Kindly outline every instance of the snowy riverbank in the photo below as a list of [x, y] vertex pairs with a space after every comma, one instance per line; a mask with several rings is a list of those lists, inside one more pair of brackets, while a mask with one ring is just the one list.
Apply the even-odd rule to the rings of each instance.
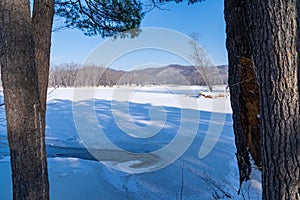
[[[201, 87], [191, 87], [157, 86], [151, 87], [87, 88], [76, 89], [70, 88], [49, 89], [48, 101], [46, 137], [51, 198], [55, 200], [66, 199], [179, 199], [249, 199], [261, 199], [261, 190], [259, 173], [255, 173], [252, 180], [243, 186], [240, 195], [236, 194], [239, 188], [238, 170], [236, 162], [230, 103], [229, 98], [208, 99], [201, 97], [195, 98]], [[3, 126], [0, 130], [1, 141], [0, 146], [0, 200], [11, 200], [11, 179], [5, 129]], [[96, 145], [89, 136], [97, 134], [100, 130], [110, 142], [121, 150], [111, 149], [111, 144], [103, 144], [105, 148], [98, 148], [91, 152], [86, 151], [83, 144]], [[168, 143], [180, 144], [187, 144], [187, 148], [183, 149], [178, 145], [168, 149]], [[179, 151], [183, 152], [174, 160], [167, 160]], [[93, 121], [97, 120], [97, 127], [89, 127]], [[88, 135], [80, 127], [87, 125]], [[191, 143], [183, 143], [189, 139]], [[177, 143], [173, 142], [179, 138]], [[98, 163], [97, 159], [103, 161]], [[218, 92], [224, 89], [220, 88]]]

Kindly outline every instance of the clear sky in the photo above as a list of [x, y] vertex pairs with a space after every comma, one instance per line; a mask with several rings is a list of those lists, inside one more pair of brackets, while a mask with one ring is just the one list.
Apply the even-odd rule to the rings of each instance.
[[[206, 50], [216, 65], [227, 64], [227, 54], [225, 46], [225, 23], [223, 13], [223, 0], [206, 0], [206, 1], [192, 5], [187, 5], [187, 2], [181, 4], [169, 3], [162, 7], [168, 10], [162, 10], [156, 9], [147, 14], [143, 20], [141, 27], [157, 27], [170, 29], [188, 35], [194, 32], [199, 32], [199, 42]], [[70, 62], [82, 63], [94, 48], [106, 41], [98, 36], [89, 37], [84, 35], [81, 31], [74, 29], [65, 29], [65, 30], [54, 32], [52, 36], [51, 59], [51, 65], [53, 65]], [[145, 63], [147, 65], [151, 62], [151, 56], [154, 58], [152, 63], [167, 64], [184, 64], [178, 57], [169, 55], [165, 53], [153, 52], [152, 53], [147, 50], [144, 52], [139, 52], [135, 55], [128, 55], [127, 59], [120, 59], [113, 68], [118, 68], [118, 65], [127, 66], [130, 68], [138, 64], [133, 62], [133, 60], [138, 58], [142, 60], [144, 53], [146, 59], [150, 60]], [[141, 65], [144, 63], [139, 63]]]

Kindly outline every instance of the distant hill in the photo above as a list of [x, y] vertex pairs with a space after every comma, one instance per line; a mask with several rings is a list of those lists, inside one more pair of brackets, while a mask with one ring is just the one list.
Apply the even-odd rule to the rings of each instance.
[[190, 66], [185, 66], [174, 64], [170, 65], [158, 68], [150, 68], [128, 71], [118, 70], [100, 67], [84, 67], [82, 68], [78, 67], [73, 67], [69, 65], [66, 67], [58, 67], [51, 69], [49, 82], [49, 86], [71, 87], [76, 86], [88, 86], [111, 85], [159, 85], [163, 84], [184, 85], [205, 85], [205, 81], [202, 79], [204, 72], [214, 85], [227, 84], [227, 77], [228, 67], [227, 65], [223, 65], [211, 67], [203, 67], [205, 68]]

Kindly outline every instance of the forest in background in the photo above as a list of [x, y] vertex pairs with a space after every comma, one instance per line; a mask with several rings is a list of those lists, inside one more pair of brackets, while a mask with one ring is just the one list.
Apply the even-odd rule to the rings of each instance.
[[[98, 86], [130, 85], [137, 85], [141, 86], [170, 84], [175, 85], [206, 85], [205, 78], [208, 79], [211, 85], [222, 85], [227, 84], [228, 74], [228, 66], [224, 65], [209, 67], [203, 67], [185, 66], [174, 64], [157, 68], [150, 68], [128, 71], [118, 70], [109, 68], [93, 66], [87, 66], [83, 67], [79, 64], [69, 63], [53, 67], [50, 70], [49, 83], [49, 87], [75, 87]], [[203, 72], [209, 76], [203, 77]]]

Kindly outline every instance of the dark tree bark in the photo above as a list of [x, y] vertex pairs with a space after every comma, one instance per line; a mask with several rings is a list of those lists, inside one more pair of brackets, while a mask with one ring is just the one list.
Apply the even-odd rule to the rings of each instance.
[[43, 119], [45, 118], [46, 106], [47, 92], [49, 76], [50, 56], [50, 52], [51, 40], [52, 30], [54, 11], [54, 0], [35, 0], [34, 3], [32, 20], [35, 48], [36, 67], [37, 69], [38, 81], [40, 100], [42, 108], [43, 114]]
[[[54, 0], [34, 0], [33, 12], [31, 19], [30, 5], [30, 1], [26, 0], [0, 0], [0, 60], [6, 110], [7, 124], [9, 144], [10, 148], [13, 183], [13, 199], [49, 199], [49, 188], [45, 147], [45, 120], [47, 89], [48, 83], [51, 37], [54, 9]], [[138, 27], [144, 14], [141, 11], [141, 3], [134, 1], [56, 1], [58, 16], [66, 18], [65, 25], [68, 27], [75, 27], [85, 31], [86, 34], [93, 35], [109, 36], [119, 32]], [[136, 36], [138, 32], [129, 32]], [[116, 4], [119, 9], [115, 10]]]
[[251, 165], [249, 155], [250, 152], [254, 161], [257, 166], [261, 166], [260, 134], [259, 111], [259, 93], [257, 81], [253, 63], [252, 60], [252, 51], [248, 34], [248, 25], [245, 1], [237, 0], [225, 0], [225, 7], [226, 33], [227, 35], [226, 44], [228, 52], [229, 68], [229, 76], [228, 82], [230, 89], [230, 93], [233, 116], [235, 140], [237, 151], [236, 155], [237, 157], [240, 175], [240, 185], [245, 180], [249, 179], [251, 172]]
[[19, 200], [22, 199], [49, 199], [49, 188], [46, 157], [45, 150], [45, 137], [43, 127], [43, 113], [40, 101], [36, 70], [34, 36], [31, 22], [29, 1], [24, 0], [20, 1], [12, 0], [1, 0], [0, 3], [0, 49], [1, 53], [0, 60], [5, 102], [8, 136], [10, 150], [12, 174], [13, 186], [13, 199]]
[[[246, 159], [242, 165], [239, 160], [239, 168], [245, 166], [245, 174], [248, 175], [248, 159], [245, 144], [247, 143], [255, 161], [259, 164], [259, 142], [256, 140], [260, 137], [263, 195], [263, 199], [300, 199], [300, 124], [299, 120], [300, 60], [300, 0], [268, 0], [264, 1], [258, 0], [247, 1], [237, 0], [225, 0], [225, 16], [227, 27], [227, 48], [229, 56], [229, 80], [233, 110], [234, 127], [238, 152], [241, 151], [241, 159]], [[259, 94], [259, 109], [257, 107], [257, 86], [249, 84], [256, 73], [258, 82]], [[253, 123], [258, 120], [255, 116], [259, 111], [260, 131]], [[250, 97], [256, 98], [251, 102]], [[198, 1], [189, 0], [193, 3]], [[253, 95], [249, 94], [254, 91]]]
[[[50, 56], [50, 51], [52, 31], [53, 20], [54, 14], [54, 0], [35, 0], [34, 3], [32, 19], [33, 34], [34, 42], [36, 71], [37, 75], [37, 84], [39, 93], [39, 97], [41, 108], [41, 115], [40, 119], [41, 127], [41, 139], [45, 142], [46, 113], [47, 93], [49, 78]], [[48, 183], [44, 185], [47, 194], [44, 196], [44, 200], [49, 199], [49, 185]], [[47, 165], [45, 165], [43, 170], [47, 171]], [[44, 182], [48, 182], [48, 176], [45, 178]], [[46, 152], [43, 153], [46, 155]]]
[[298, 61], [297, 43], [299, 39], [297, 20], [297, 4], [300, 4], [295, 0], [279, 0], [275, 1], [271, 0], [261, 1], [255, 0], [247, 5], [249, 24], [250, 43], [253, 48], [253, 57], [259, 82], [261, 127], [262, 171], [263, 199], [300, 199], [300, 145], [299, 106], [298, 71]]

